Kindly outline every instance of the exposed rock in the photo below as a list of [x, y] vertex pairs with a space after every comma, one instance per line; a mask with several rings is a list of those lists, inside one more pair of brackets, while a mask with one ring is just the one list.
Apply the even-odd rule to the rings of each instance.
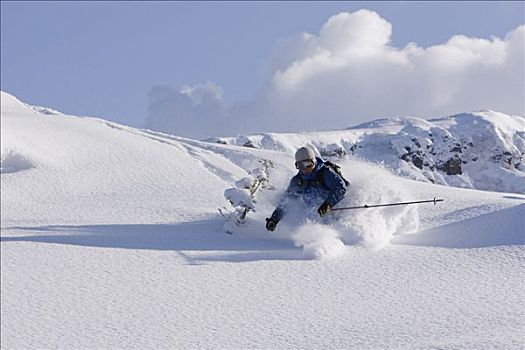
[[251, 140], [248, 141], [243, 144], [243, 147], [253, 148], [257, 148], [252, 142]]
[[447, 161], [443, 163], [438, 165], [437, 169], [444, 172], [448, 175], [459, 175], [463, 174], [461, 165], [462, 163], [461, 159], [458, 157], [452, 157], [454, 158], [449, 158]]
[[461, 145], [462, 144], [456, 143], [454, 147], [449, 151], [457, 153], [462, 153], [462, 149]]
[[343, 158], [347, 153], [344, 148], [338, 145], [330, 145], [325, 148], [318, 149], [320, 154], [322, 158]]
[[318, 136], [314, 134], [291, 138], [286, 134], [268, 134], [276, 142], [260, 143], [260, 135], [238, 137], [227, 141], [231, 144], [249, 146], [248, 138], [259, 148], [283, 151], [292, 153], [305, 143], [312, 144], [323, 158], [343, 157], [348, 154], [372, 162], [384, 164], [404, 176], [441, 184], [469, 188], [525, 193], [525, 185], [523, 178], [525, 171], [525, 123], [523, 117], [506, 115], [498, 112], [486, 111], [458, 115], [430, 120], [409, 117], [393, 119], [386, 119], [360, 125], [347, 131], [342, 131], [341, 135], [332, 132]]

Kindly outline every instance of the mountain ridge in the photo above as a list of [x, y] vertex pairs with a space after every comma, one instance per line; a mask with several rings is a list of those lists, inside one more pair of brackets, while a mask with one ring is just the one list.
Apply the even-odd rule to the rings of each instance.
[[[296, 149], [304, 145], [311, 145], [318, 155], [333, 161], [340, 161], [348, 157], [352, 157], [386, 166], [397, 174], [411, 179], [450, 186], [483, 190], [505, 192], [525, 193], [525, 118], [489, 110], [483, 110], [478, 112], [464, 113], [439, 118], [427, 119], [415, 117], [399, 117], [378, 119], [340, 130], [299, 133], [259, 133], [229, 137], [217, 137], [204, 140], [208, 142], [283, 152], [293, 154]], [[6, 92], [2, 92], [3, 110], [5, 114], [16, 108], [26, 108], [41, 116], [56, 116], [73, 117], [46, 107], [32, 106], [23, 102]], [[2, 172], [11, 172], [18, 167], [31, 168], [31, 162], [24, 156], [2, 148]], [[86, 117], [77, 117], [99, 120], [108, 125], [118, 125], [101, 119]], [[160, 133], [146, 130], [140, 132], [155, 135]], [[175, 135], [172, 139], [185, 139]]]
[[383, 164], [398, 174], [416, 180], [458, 187], [493, 191], [525, 193], [525, 118], [488, 110], [478, 112], [464, 113], [442, 118], [426, 119], [410, 117], [382, 118], [339, 131], [312, 132], [293, 134], [268, 133], [206, 139], [211, 142], [290, 152], [304, 144], [312, 146], [318, 154], [336, 161], [349, 156], [354, 156], [364, 160]]

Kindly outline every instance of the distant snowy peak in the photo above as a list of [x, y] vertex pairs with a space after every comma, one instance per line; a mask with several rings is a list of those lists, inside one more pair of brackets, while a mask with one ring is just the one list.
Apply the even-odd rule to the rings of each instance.
[[[521, 192], [525, 191], [523, 156], [525, 152], [525, 118], [489, 111], [474, 113], [467, 113], [440, 119], [414, 123], [411, 119], [398, 134], [384, 136], [393, 146], [394, 154], [404, 161], [420, 170], [420, 175], [433, 182], [455, 186], [491, 190], [514, 192]], [[400, 163], [399, 169], [401, 174], [407, 175], [413, 170]], [[365, 147], [368, 142], [364, 141]]]
[[385, 127], [399, 127], [404, 125], [410, 120], [416, 119], [420, 120], [422, 119], [410, 117], [394, 117], [392, 118], [385, 118], [377, 119], [372, 121], [366, 122], [347, 128], [347, 130], [366, 129], [373, 129]]
[[523, 162], [525, 151], [525, 118], [492, 111], [481, 111], [428, 120], [414, 117], [403, 117], [379, 119], [343, 130], [338, 131], [297, 134], [260, 134], [208, 140], [222, 143], [291, 152], [303, 145], [308, 144], [314, 147], [321, 156], [328, 158], [339, 158], [351, 155], [374, 162], [384, 164], [399, 174], [417, 180], [453, 186], [497, 191], [525, 193], [525, 166]]
[[426, 128], [428, 129], [437, 125], [445, 127], [458, 124], [462, 125], [475, 124], [481, 119], [489, 122], [498, 127], [516, 129], [523, 129], [523, 117], [511, 115], [491, 110], [476, 111], [478, 112], [464, 113], [445, 117], [425, 119], [427, 118], [409, 116], [405, 117], [401, 117], [383, 118], [363, 123], [347, 128], [347, 130], [353, 130], [403, 127], [407, 125], [416, 125], [423, 129]]

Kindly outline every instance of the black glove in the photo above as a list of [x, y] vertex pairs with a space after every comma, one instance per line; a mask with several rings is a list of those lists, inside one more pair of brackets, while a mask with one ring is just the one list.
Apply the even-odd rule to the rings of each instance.
[[318, 208], [318, 212], [321, 217], [327, 214], [332, 210], [332, 206], [329, 204], [325, 202]]
[[266, 229], [269, 231], [274, 231], [276, 227], [277, 223], [278, 222], [276, 222], [270, 218], [266, 218]]

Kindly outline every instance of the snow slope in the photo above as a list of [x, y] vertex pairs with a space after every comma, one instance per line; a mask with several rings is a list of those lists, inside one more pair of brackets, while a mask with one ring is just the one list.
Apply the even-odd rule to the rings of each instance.
[[[353, 184], [344, 205], [370, 204], [394, 201], [445, 198], [442, 204], [347, 211], [329, 226], [310, 222], [296, 228], [290, 214], [271, 235], [263, 229], [265, 221], [294, 171], [292, 153], [202, 142], [130, 128], [98, 119], [70, 116], [41, 107], [29, 106], [3, 92], [1, 96], [1, 348], [8, 348], [292, 348], [492, 348], [517, 349], [525, 347], [524, 246], [525, 195], [515, 193], [489, 192], [443, 186], [399, 177], [380, 166], [351, 157], [341, 163], [345, 175]], [[222, 194], [251, 169], [259, 167], [261, 158], [273, 161], [270, 178], [277, 190], [260, 192], [256, 212], [249, 213], [247, 222], [232, 235], [223, 233], [224, 220], [216, 209], [229, 205]], [[286, 141], [304, 140], [305, 135], [287, 136]]]

